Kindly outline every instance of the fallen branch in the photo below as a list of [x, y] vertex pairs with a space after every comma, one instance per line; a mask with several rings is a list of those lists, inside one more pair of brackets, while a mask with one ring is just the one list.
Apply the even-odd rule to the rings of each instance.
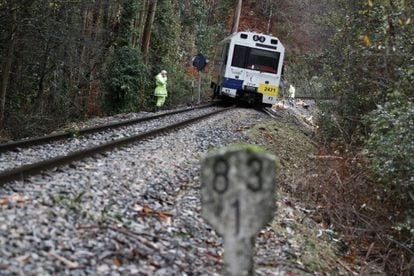
[[332, 261], [338, 263], [340, 265], [345, 269], [351, 274], [353, 275], [357, 275], [359, 274], [354, 271], [341, 261], [342, 260], [330, 258], [331, 260]]
[[343, 160], [344, 158], [340, 156], [328, 155], [319, 155], [317, 156], [310, 156], [310, 158], [315, 159], [332, 160]]
[[57, 259], [67, 266], [68, 267], [72, 269], [76, 269], [80, 267], [78, 263], [74, 262], [71, 261], [53, 252], [48, 252], [47, 255], [53, 257]]
[[410, 248], [403, 244], [389, 237], [387, 237], [388, 240], [394, 243], [404, 249], [412, 255], [414, 256], [414, 253]]

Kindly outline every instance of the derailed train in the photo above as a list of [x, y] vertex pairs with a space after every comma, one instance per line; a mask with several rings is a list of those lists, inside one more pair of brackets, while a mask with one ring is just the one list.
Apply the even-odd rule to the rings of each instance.
[[222, 98], [245, 101], [252, 104], [257, 104], [266, 106], [270, 106], [276, 103], [282, 74], [285, 49], [278, 38], [268, 35], [260, 34], [252, 32], [238, 32], [226, 38], [220, 43], [221, 55], [217, 58], [219, 62], [217, 70], [217, 78], [210, 83], [215, 96]]

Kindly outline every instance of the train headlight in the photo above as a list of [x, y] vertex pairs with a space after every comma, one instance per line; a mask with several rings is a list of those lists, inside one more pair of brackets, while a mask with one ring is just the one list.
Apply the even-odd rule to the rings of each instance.
[[254, 41], [259, 41], [263, 43], [264, 41], [265, 43], [266, 38], [264, 36], [254, 35], [253, 38]]

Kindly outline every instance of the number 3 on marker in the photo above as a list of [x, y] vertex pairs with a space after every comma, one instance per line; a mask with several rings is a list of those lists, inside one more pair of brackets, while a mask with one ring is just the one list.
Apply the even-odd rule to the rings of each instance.
[[262, 171], [262, 164], [260, 160], [253, 158], [248, 161], [248, 166], [251, 170], [253, 175], [254, 175], [254, 179], [253, 180], [249, 179], [247, 185], [248, 189], [249, 189], [254, 192], [257, 192], [261, 190], [262, 188], [262, 179], [261, 175]]

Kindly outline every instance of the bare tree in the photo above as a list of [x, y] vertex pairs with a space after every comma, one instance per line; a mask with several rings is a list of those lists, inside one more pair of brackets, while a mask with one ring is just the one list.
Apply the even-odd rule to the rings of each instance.
[[[7, 52], [7, 57], [5, 58], [1, 67], [1, 71], [2, 73], [1, 77], [0, 96], [0, 129], [3, 127], [5, 111], [5, 107], [7, 90], [10, 76], [11, 68], [13, 60], [15, 43], [16, 39], [15, 40], [16, 30], [16, 25], [14, 25], [11, 30], [8, 39], [9, 42]], [[13, 20], [16, 21], [16, 12], [17, 11], [13, 10]]]
[[233, 24], [232, 29], [232, 33], [234, 33], [238, 31], [238, 27], [239, 27], [241, 13], [242, 5], [242, 0], [236, 0], [235, 10]]
[[157, 4], [157, 0], [149, 0], [148, 12], [147, 15], [143, 36], [142, 45], [141, 49], [146, 62], [148, 61], [148, 55], [150, 44], [150, 39], [152, 27], [154, 21]]
[[272, 25], [273, 9], [273, 3], [274, 2], [270, 1], [269, 6], [269, 15], [267, 24], [267, 28], [266, 33], [271, 33]]

